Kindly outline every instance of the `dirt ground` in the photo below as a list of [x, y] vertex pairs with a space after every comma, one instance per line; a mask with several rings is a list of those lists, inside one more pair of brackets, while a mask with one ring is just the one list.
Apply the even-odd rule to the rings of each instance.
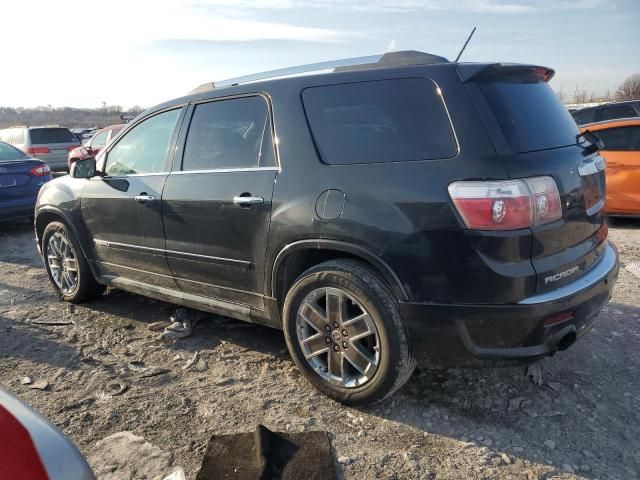
[[[207, 441], [212, 434], [252, 431], [259, 422], [277, 431], [327, 430], [330, 436], [339, 479], [400, 478], [453, 479], [546, 479], [559, 478], [640, 479], [640, 280], [623, 267], [640, 256], [640, 221], [616, 221], [609, 234], [620, 250], [622, 266], [613, 299], [600, 316], [594, 329], [573, 347], [541, 362], [544, 384], [534, 385], [522, 368], [474, 370], [417, 371], [404, 388], [389, 400], [366, 408], [347, 408], [322, 396], [305, 382], [290, 360], [281, 332], [210, 315], [198, 324], [193, 335], [170, 346], [158, 344], [148, 324], [169, 318], [175, 307], [115, 290], [108, 291], [100, 300], [74, 307], [56, 300], [36, 251], [29, 222], [0, 224], [0, 384], [42, 412], [68, 435], [88, 458], [99, 479], [162, 478], [180, 466], [189, 480], [196, 477]], [[26, 376], [49, 383], [45, 390], [32, 389], [20, 382]]]

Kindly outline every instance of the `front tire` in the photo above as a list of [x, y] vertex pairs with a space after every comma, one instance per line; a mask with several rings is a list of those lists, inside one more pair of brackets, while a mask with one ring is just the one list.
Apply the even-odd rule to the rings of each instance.
[[62, 300], [74, 303], [79, 303], [93, 298], [103, 293], [105, 287], [96, 281], [81, 250], [77, 241], [70, 230], [64, 223], [55, 221], [48, 224], [43, 233], [41, 249], [49, 279], [56, 293]]
[[409, 378], [415, 367], [415, 361], [411, 354], [405, 326], [401, 318], [397, 300], [376, 273], [360, 262], [349, 260], [336, 260], [323, 263], [307, 270], [295, 281], [286, 296], [283, 313], [285, 339], [290, 353], [297, 366], [308, 381], [322, 393], [347, 405], [359, 405], [383, 400], [400, 388]]

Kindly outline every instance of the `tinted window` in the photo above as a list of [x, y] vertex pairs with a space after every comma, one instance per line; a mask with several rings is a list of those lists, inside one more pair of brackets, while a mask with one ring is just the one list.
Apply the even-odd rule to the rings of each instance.
[[508, 76], [480, 83], [480, 87], [511, 149], [516, 153], [539, 150], [571, 145], [576, 143], [576, 136], [579, 132], [574, 119], [546, 82], [534, 80], [528, 81], [519, 76], [513, 78]]
[[183, 161], [183, 170], [205, 170], [225, 168], [241, 168], [263, 166], [270, 166], [269, 163], [273, 164], [273, 147], [271, 139], [271, 126], [266, 101], [259, 96], [218, 101], [196, 105], [187, 136]]
[[67, 128], [34, 128], [30, 130], [31, 145], [61, 143], [78, 143], [76, 138]]
[[308, 88], [303, 91], [304, 105], [311, 129], [323, 161], [330, 164], [354, 164], [450, 158], [456, 155], [457, 147], [443, 101], [435, 84], [430, 80], [422, 78], [410, 78], [345, 84]]
[[110, 175], [123, 175], [134, 174], [157, 173], [165, 171], [166, 156], [173, 132], [180, 114], [180, 108], [156, 115], [142, 122], [127, 133], [108, 153], [105, 174]]
[[106, 144], [108, 135], [108, 131], [105, 131], [98, 134], [92, 138], [90, 144], [92, 148], [103, 148]]
[[614, 105], [616, 106], [603, 107], [596, 110], [595, 117], [595, 121], [602, 121], [621, 118], [626, 118], [639, 116], [632, 107], [631, 105]]
[[20, 129], [18, 129], [14, 131], [12, 136], [11, 141], [12, 144], [16, 144], [23, 145], [25, 142], [24, 130]]
[[25, 159], [26, 155], [21, 151], [5, 143], [0, 142], [0, 161], [21, 160]]
[[593, 122], [593, 119], [595, 111], [593, 110], [586, 110], [582, 111], [580, 110], [572, 113], [574, 119], [578, 125], [581, 125]]
[[631, 126], [629, 127], [621, 127], [604, 130], [600, 130], [595, 132], [603, 141], [605, 145], [604, 151], [640, 151], [640, 126]]

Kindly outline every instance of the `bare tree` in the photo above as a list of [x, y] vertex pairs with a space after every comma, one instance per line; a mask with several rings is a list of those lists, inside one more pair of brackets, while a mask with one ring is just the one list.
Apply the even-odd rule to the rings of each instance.
[[619, 101], [626, 100], [631, 100], [640, 99], [640, 73], [635, 73], [624, 80], [624, 81], [618, 88], [615, 95], [615, 99]]

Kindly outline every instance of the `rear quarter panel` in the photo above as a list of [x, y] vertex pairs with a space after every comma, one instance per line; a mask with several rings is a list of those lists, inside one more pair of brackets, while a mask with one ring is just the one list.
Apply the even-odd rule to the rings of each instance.
[[[281, 168], [274, 191], [272, 217], [266, 258], [268, 271], [281, 250], [295, 241], [315, 238], [341, 241], [361, 247], [383, 259], [395, 272], [412, 299], [428, 301], [492, 301], [487, 296], [487, 286], [506, 273], [509, 278], [504, 281], [503, 301], [523, 296], [532, 286], [534, 272], [530, 260], [530, 241], [522, 240], [522, 232], [509, 233], [500, 238], [490, 239], [463, 229], [450, 201], [447, 188], [451, 182], [464, 179], [504, 179], [508, 176], [483, 130], [477, 128], [478, 122], [453, 68], [434, 66], [376, 71], [351, 72], [332, 76], [331, 83], [410, 77], [429, 77], [441, 88], [461, 150], [454, 158], [443, 160], [347, 165], [328, 165], [321, 162], [308, 127], [300, 95], [303, 88], [325, 84], [326, 77], [317, 76], [288, 80], [285, 88], [278, 88], [276, 81], [269, 93], [273, 100], [274, 117]], [[343, 191], [345, 199], [342, 214], [334, 220], [322, 220], [316, 212], [316, 201], [327, 188]], [[518, 286], [511, 280], [521, 276]]]

